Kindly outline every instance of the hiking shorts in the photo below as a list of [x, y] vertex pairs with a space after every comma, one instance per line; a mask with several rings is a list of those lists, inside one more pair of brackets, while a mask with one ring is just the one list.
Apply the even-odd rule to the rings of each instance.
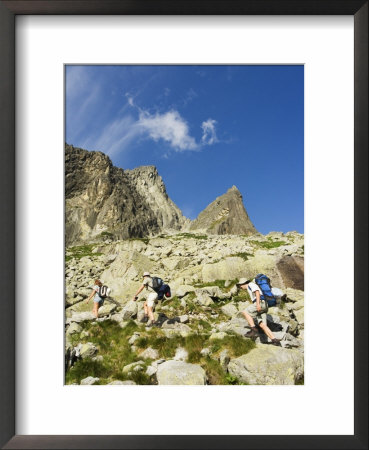
[[94, 301], [95, 303], [99, 303], [103, 301], [103, 299], [97, 294], [95, 294], [93, 302]]
[[150, 292], [146, 301], [147, 306], [153, 308], [155, 304], [155, 302], [158, 298], [158, 294], [155, 292]]
[[256, 302], [246, 308], [247, 313], [260, 324], [262, 321], [266, 326], [267, 322], [267, 317], [268, 307], [267, 303], [263, 300], [261, 300], [260, 303], [261, 310], [257, 312], [256, 303]]

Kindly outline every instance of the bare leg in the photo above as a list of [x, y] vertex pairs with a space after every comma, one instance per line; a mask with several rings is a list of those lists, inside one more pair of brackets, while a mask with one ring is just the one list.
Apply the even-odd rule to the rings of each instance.
[[251, 327], [254, 327], [255, 325], [253, 318], [245, 311], [242, 312], [242, 313]]
[[152, 307], [147, 307], [147, 311], [148, 311], [147, 313], [149, 317], [149, 318], [153, 323], [155, 320]]
[[94, 314], [97, 319], [98, 317], [98, 311], [99, 303], [95, 302], [94, 301], [93, 314]]
[[144, 307], [144, 312], [147, 317], [148, 314], [148, 309], [146, 301], [145, 300]]
[[275, 339], [275, 337], [267, 325], [263, 323], [260, 323], [259, 325], [260, 327], [264, 332], [271, 340]]

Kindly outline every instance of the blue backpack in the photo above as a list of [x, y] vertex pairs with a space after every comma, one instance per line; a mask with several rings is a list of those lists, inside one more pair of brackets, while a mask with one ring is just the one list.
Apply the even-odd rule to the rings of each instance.
[[255, 283], [258, 285], [262, 292], [261, 299], [266, 301], [269, 307], [272, 307], [277, 305], [277, 303], [276, 299], [271, 290], [270, 280], [266, 275], [262, 274], [258, 274], [255, 278]]

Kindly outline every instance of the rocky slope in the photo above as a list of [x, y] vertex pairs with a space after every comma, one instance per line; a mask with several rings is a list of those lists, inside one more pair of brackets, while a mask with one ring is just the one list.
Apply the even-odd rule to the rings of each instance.
[[213, 202], [207, 206], [205, 210], [200, 213], [196, 220], [193, 221], [190, 226], [190, 230], [201, 230], [207, 233], [220, 235], [229, 234], [250, 235], [256, 233], [256, 230], [247, 213], [244, 206], [242, 196], [238, 189], [234, 186], [223, 195], [219, 197]]
[[101, 239], [110, 234], [119, 239], [150, 236], [164, 229], [180, 229], [187, 221], [176, 206], [168, 197], [162, 180], [154, 167], [145, 167], [136, 169], [132, 171], [125, 171], [113, 166], [109, 158], [101, 152], [92, 152], [66, 145], [65, 150], [65, 184], [66, 214], [65, 218], [66, 244], [78, 243]]
[[[66, 382], [70, 384], [297, 384], [303, 383], [304, 319], [303, 266], [304, 250], [304, 237], [296, 232], [284, 233], [271, 233], [267, 235], [240, 236], [175, 233], [145, 239], [113, 240], [108, 238], [103, 242], [67, 249], [66, 266]], [[268, 274], [274, 286], [283, 289], [287, 296], [280, 305], [269, 309], [268, 324], [277, 338], [282, 339], [280, 347], [271, 346], [268, 339], [261, 331], [255, 343], [243, 336], [250, 329], [241, 312], [251, 303], [247, 293], [236, 289], [234, 281], [240, 277], [253, 278], [259, 271]], [[143, 323], [143, 304], [146, 294], [144, 290], [136, 303], [131, 300], [142, 280], [142, 273], [147, 270], [165, 279], [172, 287], [172, 298], [159, 303], [155, 313], [160, 328], [147, 328]], [[98, 277], [112, 288], [112, 296], [99, 310], [100, 318], [95, 322], [91, 313], [92, 304], [86, 305], [85, 300], [90, 293], [93, 280]]]

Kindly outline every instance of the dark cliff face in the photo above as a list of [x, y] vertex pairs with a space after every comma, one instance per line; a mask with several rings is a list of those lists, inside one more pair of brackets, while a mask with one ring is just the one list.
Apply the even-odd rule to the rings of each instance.
[[208, 233], [221, 235], [226, 234], [239, 234], [250, 235], [257, 232], [248, 215], [244, 206], [242, 196], [238, 189], [234, 186], [223, 195], [219, 197], [213, 202], [203, 211], [199, 215], [197, 219], [192, 222], [190, 229], [193, 230], [203, 230]]
[[131, 184], [123, 170], [113, 166], [109, 158], [101, 152], [92, 152], [66, 145], [65, 150], [65, 186], [66, 208], [66, 245], [86, 241], [97, 237], [104, 232], [112, 233], [116, 238], [123, 239], [131, 237], [141, 237], [160, 232], [160, 227], [154, 213], [144, 199]]

